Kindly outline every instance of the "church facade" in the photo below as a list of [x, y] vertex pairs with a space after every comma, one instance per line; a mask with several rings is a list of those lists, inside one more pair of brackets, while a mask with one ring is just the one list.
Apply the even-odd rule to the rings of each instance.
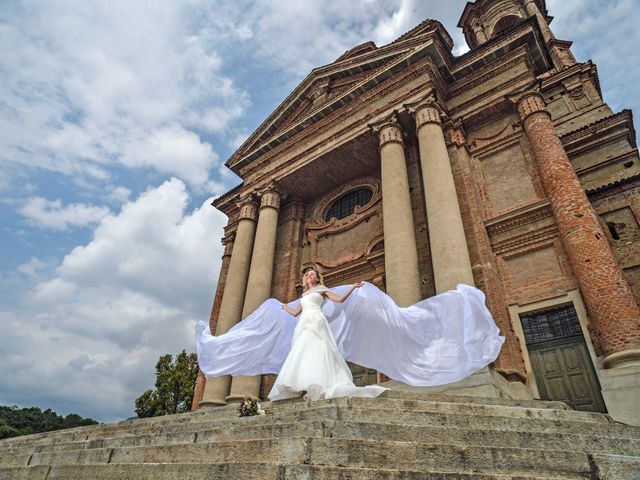
[[[565, 400], [577, 409], [605, 412], [622, 421], [640, 425], [640, 414], [634, 406], [640, 387], [640, 166], [631, 111], [613, 112], [603, 100], [595, 64], [577, 62], [570, 51], [571, 42], [555, 38], [544, 0], [478, 0], [466, 4], [459, 23], [472, 50], [454, 58], [451, 38], [439, 21], [427, 20], [388, 45], [378, 47], [370, 42], [352, 48], [331, 64], [314, 69], [226, 163], [244, 182], [215, 200], [213, 205], [229, 217], [222, 241], [225, 249], [210, 322], [213, 333], [223, 334], [270, 296], [291, 302], [301, 294], [301, 272], [310, 265], [320, 269], [328, 287], [366, 280], [384, 290], [402, 307], [464, 283], [480, 288], [506, 341], [495, 365], [448, 389], [464, 394]], [[266, 398], [273, 376], [204, 378], [198, 377], [193, 409], [224, 405], [249, 394]], [[382, 374], [353, 364], [354, 380], [360, 385], [389, 380]]]

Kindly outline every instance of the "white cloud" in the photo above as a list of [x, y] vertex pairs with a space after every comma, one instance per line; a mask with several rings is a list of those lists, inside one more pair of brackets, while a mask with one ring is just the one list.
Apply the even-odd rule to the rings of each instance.
[[105, 196], [106, 201], [113, 203], [119, 204], [123, 203], [128, 200], [131, 194], [132, 193], [130, 189], [123, 186], [113, 186], [110, 190]]
[[[0, 42], [10, 55], [0, 56], [0, 163], [59, 172], [86, 182], [108, 182], [114, 166], [155, 169], [162, 174], [178, 175], [191, 184], [202, 186], [209, 180], [209, 170], [218, 162], [218, 156], [202, 134], [207, 132], [224, 135], [230, 124], [245, 112], [250, 99], [222, 70], [222, 61], [216, 50], [215, 33], [201, 25], [204, 6], [190, 0], [146, 2], [116, 1], [110, 2], [55, 1], [47, 3], [26, 3], [9, 5], [0, 19]], [[141, 153], [150, 146], [161, 149], [157, 156], [151, 152], [138, 160], [132, 160], [131, 152]], [[181, 166], [169, 169], [168, 164]]]
[[19, 265], [17, 269], [23, 274], [32, 279], [38, 279], [38, 271], [47, 265], [44, 262], [37, 258], [31, 257], [29, 261]]
[[640, 90], [636, 86], [635, 79], [640, 76], [640, 57], [637, 51], [637, 46], [640, 42], [640, 13], [637, 0], [617, 0], [604, 2], [600, 0], [549, 0], [547, 4], [549, 11], [555, 18], [550, 27], [558, 38], [574, 41], [572, 50], [578, 61], [592, 59], [597, 66], [604, 98], [615, 112], [624, 108], [640, 109]]
[[209, 169], [218, 159], [210, 144], [202, 142], [198, 136], [192, 132], [186, 130], [178, 125], [172, 125], [157, 130], [143, 138], [134, 138], [130, 144], [125, 147], [120, 162], [130, 167], [139, 167], [150, 166], [163, 173], [178, 176], [194, 185], [202, 185], [209, 179]]
[[111, 212], [108, 208], [75, 203], [64, 206], [59, 199], [51, 201], [41, 197], [30, 197], [22, 207], [17, 211], [28, 220], [31, 225], [42, 229], [65, 230], [71, 227], [85, 227], [97, 223]]
[[[223, 250], [219, 240], [226, 218], [210, 206], [210, 198], [192, 211], [186, 211], [189, 199], [185, 184], [174, 178], [155, 188], [150, 188], [138, 198], [125, 204], [118, 214], [104, 217], [95, 230], [91, 241], [70, 251], [48, 279], [37, 283], [23, 306], [12, 313], [0, 311], [0, 349], [3, 353], [3, 361], [0, 365], [0, 404], [13, 403], [53, 406], [103, 420], [112, 420], [133, 415], [134, 399], [153, 384], [155, 363], [161, 354], [193, 350], [193, 328], [197, 320], [208, 318]], [[19, 268], [25, 275], [36, 274], [43, 262], [33, 259]]]

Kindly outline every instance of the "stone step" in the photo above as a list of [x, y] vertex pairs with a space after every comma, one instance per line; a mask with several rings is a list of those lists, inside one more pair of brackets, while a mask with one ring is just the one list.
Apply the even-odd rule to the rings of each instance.
[[406, 469], [426, 472], [433, 470], [454, 473], [506, 474], [560, 476], [564, 475], [583, 476], [590, 475], [591, 469], [588, 455], [581, 452], [573, 452], [504, 447], [444, 445], [440, 443], [433, 443], [351, 439], [291, 437], [280, 439], [247, 440], [204, 444], [132, 447], [35, 453], [28, 459], [28, 465], [61, 465], [171, 463], [242, 463], [250, 459], [255, 463], [304, 464], [366, 468]]
[[548, 432], [513, 431], [490, 428], [484, 429], [447, 426], [422, 426], [355, 421], [311, 420], [288, 423], [273, 423], [261, 424], [254, 422], [242, 422], [232, 426], [224, 424], [203, 430], [165, 434], [154, 433], [142, 435], [106, 438], [84, 441], [67, 442], [0, 449], [0, 464], [2, 457], [9, 455], [21, 455], [35, 453], [102, 448], [132, 447], [136, 446], [205, 443], [242, 439], [295, 437], [299, 436], [404, 441], [411, 439], [425, 442], [437, 439], [444, 444], [452, 444], [501, 447], [511, 446], [524, 447], [534, 445], [538, 448], [553, 450], [564, 450], [633, 455], [640, 451], [640, 439], [635, 439], [599, 434], [576, 434], [561, 432]]
[[436, 426], [514, 431], [522, 431], [552, 433], [568, 433], [590, 435], [616, 436], [626, 438], [640, 439], [640, 428], [614, 423], [596, 423], [567, 420], [550, 420], [538, 418], [498, 417], [493, 417], [478, 415], [466, 415], [451, 413], [437, 413], [420, 411], [416, 412], [391, 409], [339, 409], [337, 417], [341, 420], [348, 420], [370, 422], [375, 422], [383, 424], [394, 424], [424, 426]]
[[346, 400], [350, 406], [360, 408], [393, 409], [416, 412], [450, 413], [496, 417], [523, 418], [537, 418], [549, 420], [560, 420], [569, 419], [573, 421], [578, 421], [605, 424], [613, 423], [609, 416], [597, 413], [560, 409], [536, 408], [506, 405], [492, 405], [469, 403], [429, 401], [417, 399], [393, 398], [375, 399], [354, 397]]
[[390, 389], [381, 394], [378, 398], [414, 399], [438, 402], [491, 405], [516, 406], [527, 408], [552, 409], [563, 410], [573, 410], [570, 406], [563, 402], [531, 399], [527, 400], [504, 398], [498, 398], [471, 396], [455, 395], [447, 393], [429, 392], [425, 392], [418, 389], [411, 389], [405, 390]]
[[[613, 424], [609, 416], [587, 412], [578, 412], [570, 410], [482, 404], [466, 404], [455, 402], [438, 402], [427, 400], [389, 397], [375, 399], [353, 398], [344, 398], [311, 402], [304, 401], [292, 402], [281, 405], [277, 402], [272, 406], [265, 404], [274, 411], [274, 417], [301, 419], [307, 417], [304, 412], [313, 412], [334, 406], [357, 408], [361, 410], [372, 409], [380, 409], [417, 412], [494, 417], [511, 419], [515, 418], [592, 423], [603, 425]], [[86, 440], [114, 436], [143, 435], [147, 432], [156, 432], [168, 428], [167, 433], [190, 429], [181, 425], [206, 423], [216, 420], [239, 420], [234, 406], [214, 410], [209, 412], [200, 412], [148, 419], [139, 419], [116, 423], [76, 428], [63, 431], [52, 432], [48, 435], [40, 434], [0, 441], [0, 448], [11, 444], [20, 446]]]
[[245, 464], [241, 463], [227, 464], [196, 464], [176, 463], [174, 464], [129, 464], [107, 465], [39, 466], [7, 468], [0, 468], [0, 480], [91, 480], [154, 480], [161, 479], [182, 480], [186, 479], [193, 480], [339, 480], [582, 480], [592, 477], [578, 476], [553, 477], [534, 475], [520, 476], [489, 474], [468, 474], [390, 469], [381, 469], [304, 465]]
[[[284, 415], [270, 415], [247, 418], [236, 417], [207, 421], [207, 416], [200, 416], [198, 422], [189, 422], [179, 421], [181, 416], [173, 416], [176, 421], [172, 423], [162, 422], [158, 425], [148, 422], [136, 428], [130, 426], [122, 430], [110, 428], [103, 431], [95, 431], [90, 435], [73, 435], [66, 438], [58, 434], [52, 438], [37, 438], [17, 443], [0, 442], [0, 455], [11, 453], [41, 452], [49, 450], [48, 446], [79, 442], [87, 442], [87, 447], [98, 446], [109, 439], [130, 438], [135, 445], [137, 437], [143, 443], [145, 436], [172, 438], [179, 443], [188, 443], [197, 434], [219, 431], [238, 432], [244, 427], [250, 428], [259, 428], [266, 432], [283, 422], [292, 423], [339, 419], [388, 425], [414, 425], [418, 427], [442, 427], [493, 431], [541, 433], [548, 434], [572, 434], [594, 439], [610, 437], [625, 439], [640, 439], [640, 429], [606, 421], [599, 423], [535, 419], [535, 414], [531, 413], [532, 418], [506, 417], [497, 418], [489, 416], [453, 412], [449, 413], [433, 413], [429, 411], [408, 411], [402, 408], [386, 409], [359, 408], [359, 400], [355, 400], [351, 407], [342, 408], [335, 405], [321, 405], [316, 408], [307, 408]], [[115, 445], [128, 444], [115, 442], [102, 445]]]
[[[401, 400], [415, 400], [426, 402], [457, 404], [465, 404], [499, 406], [505, 406], [551, 410], [568, 410], [567, 404], [559, 402], [549, 402], [537, 400], [517, 400], [498, 398], [467, 397], [437, 393], [423, 393], [410, 391], [388, 390], [375, 400], [379, 402], [384, 399]], [[0, 442], [17, 442], [21, 443], [29, 439], [55, 439], [71, 435], [78, 440], [86, 438], [91, 434], [99, 432], [100, 437], [110, 430], [124, 431], [128, 426], [139, 427], [151, 422], [155, 428], [165, 423], [176, 423], [175, 415], [169, 416], [128, 420], [116, 423], [95, 425], [31, 435], [26, 437], [7, 439]], [[263, 402], [264, 406], [273, 408], [285, 416], [289, 412], [321, 407], [322, 405], [346, 404], [350, 399], [344, 398], [311, 402], [296, 399], [274, 402]], [[179, 415], [181, 422], [201, 422], [205, 416], [208, 420], [220, 418], [232, 418], [237, 417], [237, 408], [234, 404], [212, 410], [193, 412]], [[359, 399], [371, 401], [375, 399]]]

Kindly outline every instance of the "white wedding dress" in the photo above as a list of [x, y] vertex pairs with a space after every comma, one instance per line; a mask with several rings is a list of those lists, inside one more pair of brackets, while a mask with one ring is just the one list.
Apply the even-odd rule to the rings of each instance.
[[[273, 400], [299, 396], [303, 389], [311, 399], [347, 396], [377, 396], [385, 390], [379, 386], [355, 387], [345, 360], [383, 373], [390, 378], [414, 386], [435, 386], [459, 381], [495, 360], [504, 341], [485, 303], [484, 294], [476, 288], [461, 284], [457, 288], [423, 300], [409, 307], [398, 307], [390, 297], [371, 284], [365, 283], [363, 287], [356, 289], [343, 304], [325, 300], [320, 292], [327, 287], [320, 285], [308, 290], [301, 299], [302, 313], [296, 318], [284, 311], [277, 299], [268, 299], [255, 311], [222, 335], [212, 336], [208, 324], [200, 321], [195, 329], [199, 367], [205, 376], [279, 374], [269, 396]], [[350, 287], [341, 285], [330, 290], [342, 297]], [[295, 310], [298, 305], [298, 301], [289, 305]]]
[[350, 369], [340, 353], [327, 321], [321, 309], [325, 299], [322, 292], [330, 290], [323, 286], [316, 286], [304, 293], [300, 301], [302, 311], [294, 331], [290, 351], [268, 396], [269, 400], [277, 400], [299, 396], [301, 391], [306, 391], [305, 398], [313, 400], [349, 396], [376, 397], [387, 389], [377, 385], [355, 387]]

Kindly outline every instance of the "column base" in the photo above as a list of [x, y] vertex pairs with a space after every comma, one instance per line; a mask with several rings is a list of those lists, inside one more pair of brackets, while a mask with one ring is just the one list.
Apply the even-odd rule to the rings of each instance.
[[221, 407], [227, 405], [227, 402], [223, 399], [213, 399], [211, 400], [201, 400], [199, 404], [199, 409], [207, 409]]
[[617, 352], [609, 355], [603, 359], [603, 364], [606, 369], [624, 367], [631, 366], [640, 366], [640, 349], [632, 349], [619, 352]]
[[239, 403], [247, 396], [259, 397], [261, 377], [262, 376], [259, 375], [255, 376], [234, 376], [233, 378], [229, 395], [224, 399], [229, 403]]
[[625, 367], [605, 369], [599, 371], [603, 398], [607, 408], [608, 414], [615, 420], [619, 422], [631, 425], [640, 426], [640, 410], [638, 407], [638, 398], [640, 398], [640, 365], [630, 365]]
[[414, 387], [395, 380], [391, 380], [380, 384], [382, 386], [397, 390], [433, 392], [441, 392], [453, 395], [472, 396], [488, 398], [508, 398], [520, 400], [528, 400], [533, 399], [533, 395], [530, 389], [525, 385], [518, 381], [509, 381], [493, 369], [486, 367], [460, 381], [444, 385], [432, 387]]
[[228, 396], [227, 396], [225, 400], [226, 400], [227, 404], [239, 403], [243, 400], [245, 396], [243, 395], [230, 395]]

